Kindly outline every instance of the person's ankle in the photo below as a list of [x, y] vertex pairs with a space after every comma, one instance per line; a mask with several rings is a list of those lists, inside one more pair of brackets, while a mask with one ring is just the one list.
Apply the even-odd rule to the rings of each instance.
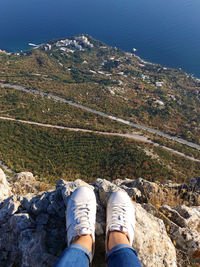
[[91, 252], [92, 252], [93, 246], [93, 240], [91, 235], [82, 235], [80, 236], [79, 236], [76, 238], [75, 239], [72, 243], [73, 244], [78, 244], [86, 248]]
[[129, 245], [129, 241], [127, 235], [125, 233], [117, 231], [111, 231], [110, 233], [109, 231], [108, 242], [108, 250], [109, 250], [116, 246], [120, 244], [125, 244]]
[[[134, 237], [135, 221], [135, 206], [131, 199], [126, 192], [122, 190], [118, 190], [118, 191], [113, 192], [110, 196], [107, 203], [107, 208], [106, 215], [107, 213], [106, 224], [106, 241], [105, 239], [106, 252], [119, 244], [132, 245]], [[110, 233], [110, 240], [108, 243], [109, 235]]]

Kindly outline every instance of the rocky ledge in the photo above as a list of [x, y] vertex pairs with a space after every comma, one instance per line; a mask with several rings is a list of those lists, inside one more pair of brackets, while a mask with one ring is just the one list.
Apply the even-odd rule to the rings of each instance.
[[[141, 178], [134, 180], [127, 179], [121, 180], [117, 180], [110, 182], [103, 179], [98, 179], [93, 183], [89, 184], [94, 187], [97, 200], [96, 246], [95, 256], [93, 266], [105, 266], [104, 257], [105, 213], [106, 203], [110, 193], [120, 188], [126, 191], [135, 202], [136, 208], [136, 221], [135, 238], [133, 244], [144, 267], [151, 267], [199, 266], [200, 258], [200, 177], [192, 179], [188, 184], [174, 184], [169, 181], [165, 184], [152, 183]], [[17, 174], [12, 182], [8, 183], [4, 173], [0, 168], [0, 266], [5, 267], [13, 266], [32, 267], [53, 266], [66, 246], [65, 213], [67, 202], [71, 193], [79, 186], [86, 183], [80, 180], [72, 182], [62, 180], [58, 181], [56, 187], [50, 190], [43, 192], [38, 192], [39, 185], [31, 173], [21, 173]]]

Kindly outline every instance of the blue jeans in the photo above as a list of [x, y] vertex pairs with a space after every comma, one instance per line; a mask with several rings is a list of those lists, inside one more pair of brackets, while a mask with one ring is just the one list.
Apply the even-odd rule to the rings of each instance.
[[[137, 254], [135, 250], [130, 246], [121, 244], [114, 247], [107, 253], [106, 258], [107, 263], [108, 267], [142, 267], [142, 266], [137, 256]], [[80, 245], [74, 244], [73, 244], [64, 251], [61, 257], [58, 262], [53, 266], [56, 267], [89, 267], [90, 263], [91, 263], [92, 257], [91, 253], [84, 247]]]

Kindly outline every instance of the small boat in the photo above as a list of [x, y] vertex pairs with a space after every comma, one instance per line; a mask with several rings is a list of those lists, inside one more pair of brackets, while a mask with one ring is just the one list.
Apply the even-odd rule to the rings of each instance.
[[32, 43], [28, 43], [29, 46], [37, 47], [40, 46]]
[[134, 53], [135, 52], [138, 50], [135, 48], [132, 49]]

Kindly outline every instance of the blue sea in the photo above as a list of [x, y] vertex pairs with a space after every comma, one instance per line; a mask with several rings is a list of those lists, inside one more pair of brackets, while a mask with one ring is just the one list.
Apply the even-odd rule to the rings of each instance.
[[0, 49], [4, 49], [8, 51], [16, 51], [28, 49], [29, 42], [38, 44], [55, 38], [59, 38], [71, 36], [81, 33], [86, 33], [110, 45], [118, 47], [126, 51], [130, 51], [134, 48], [138, 48], [136, 54], [145, 60], [164, 65], [170, 67], [181, 68], [185, 71], [193, 74], [197, 77], [200, 77], [200, 0], [92, 0], [0, 0]]

